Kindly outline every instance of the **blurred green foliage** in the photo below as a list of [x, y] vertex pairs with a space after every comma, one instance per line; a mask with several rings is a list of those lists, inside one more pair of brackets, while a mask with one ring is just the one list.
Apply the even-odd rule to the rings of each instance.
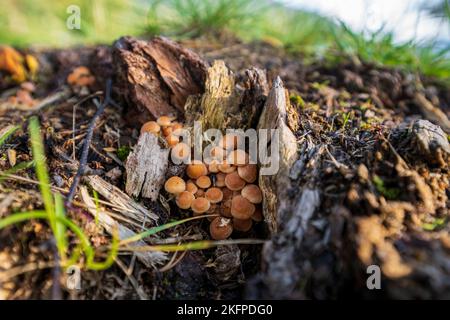
[[[263, 40], [284, 48], [291, 53], [300, 53], [307, 62], [323, 58], [327, 61], [335, 63], [349, 58], [381, 65], [398, 67], [413, 72], [420, 72], [450, 82], [450, 48], [439, 48], [433, 43], [418, 43], [413, 40], [400, 44], [394, 41], [393, 33], [384, 29], [371, 33], [355, 32], [344, 24], [311, 12], [287, 8], [276, 2], [265, 0], [90, 0], [61, 0], [57, 1], [35, 0], [3, 0], [0, 15], [0, 42], [22, 47], [31, 45], [64, 46], [79, 44], [110, 43], [121, 35], [149, 35], [162, 34], [177, 38], [189, 38], [201, 36], [217, 36], [223, 34], [232, 34], [245, 41]], [[68, 15], [66, 10], [69, 5], [78, 5], [81, 10], [81, 30], [70, 30], [65, 26]], [[445, 9], [449, 0], [442, 0]]]

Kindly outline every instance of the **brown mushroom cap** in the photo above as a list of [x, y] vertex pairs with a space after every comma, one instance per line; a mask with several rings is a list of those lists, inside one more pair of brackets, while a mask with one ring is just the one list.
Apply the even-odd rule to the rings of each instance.
[[193, 212], [199, 214], [207, 212], [210, 208], [210, 203], [206, 198], [202, 197], [198, 197], [192, 201], [191, 208]]
[[262, 193], [260, 189], [257, 185], [253, 184], [247, 184], [241, 191], [241, 195], [252, 203], [257, 204], [262, 202]]
[[249, 159], [249, 155], [243, 150], [238, 149], [230, 152], [227, 157], [227, 162], [233, 165], [238, 166], [244, 166], [248, 164]]
[[253, 214], [251, 218], [256, 222], [258, 222], [262, 221], [264, 217], [263, 218], [262, 210], [260, 206], [257, 206], [254, 213]]
[[225, 218], [221, 217], [217, 217], [211, 222], [210, 227], [210, 233], [212, 238], [216, 240], [224, 240], [226, 239], [232, 234], [233, 230], [232, 224], [230, 219]]
[[232, 198], [231, 213], [233, 217], [238, 219], [245, 220], [251, 218], [255, 210], [255, 206], [253, 204], [243, 197], [239, 195], [238, 195]]
[[217, 204], [213, 203], [210, 202], [210, 207], [206, 212], [207, 214], [211, 214], [217, 211], [218, 209]]
[[176, 198], [176, 203], [179, 208], [184, 209], [188, 209], [190, 208], [192, 203], [195, 198], [193, 194], [192, 193], [187, 191], [182, 191], [184, 192], [179, 193]]
[[197, 186], [192, 180], [188, 180], [186, 183], [186, 191], [188, 191], [192, 193], [193, 194], [194, 194], [198, 191], [198, 187]]
[[224, 161], [218, 165], [219, 170], [224, 173], [230, 173], [235, 171], [236, 169], [236, 167], [228, 163], [226, 162], [228, 161]]
[[227, 200], [231, 200], [234, 194], [235, 193], [231, 190], [225, 187], [221, 189], [223, 194], [223, 201]]
[[177, 143], [171, 150], [171, 156], [173, 160], [183, 161], [188, 159], [190, 156], [190, 147], [185, 143]]
[[160, 132], [160, 126], [154, 121], [150, 121], [143, 124], [140, 131], [141, 133], [148, 132], [156, 134]]
[[226, 175], [223, 173], [220, 172], [216, 174], [215, 179], [215, 186], [218, 187], [224, 187], [225, 185], [225, 179]]
[[220, 188], [214, 187], [207, 189], [205, 196], [211, 203], [217, 203], [223, 200], [223, 194]]
[[186, 185], [185, 181], [181, 178], [177, 176], [173, 176], [166, 181], [164, 186], [166, 191], [173, 194], [177, 194], [182, 192], [185, 191], [186, 187]]
[[205, 193], [205, 191], [203, 189], [199, 188], [198, 188], [197, 192], [194, 194], [196, 198], [197, 197], [204, 197]]
[[200, 176], [202, 177], [197, 178], [196, 182], [197, 186], [203, 189], [209, 188], [211, 185], [211, 180], [208, 175], [207, 177], [206, 175], [204, 176]]
[[232, 201], [233, 200], [229, 199], [221, 202], [220, 207], [220, 214], [225, 217], [230, 218], [232, 217], [231, 210]]
[[257, 177], [257, 168], [256, 164], [248, 164], [244, 166], [239, 166], [237, 169], [239, 176], [246, 181], [246, 182], [251, 183], [255, 182]]
[[245, 232], [249, 231], [251, 229], [252, 225], [253, 224], [252, 219], [246, 219], [244, 220], [233, 218], [233, 229], [238, 231]]
[[174, 118], [169, 116], [162, 116], [157, 119], [157, 122], [159, 125], [164, 127], [169, 126], [172, 124], [172, 120], [174, 120]]
[[246, 182], [239, 176], [237, 172], [234, 172], [227, 174], [225, 178], [225, 184], [227, 188], [233, 191], [237, 191], [242, 189], [245, 186]]
[[188, 165], [186, 171], [187, 174], [190, 178], [195, 179], [199, 178], [199, 177], [207, 175], [208, 172], [207, 169], [206, 165], [201, 162], [196, 161]]

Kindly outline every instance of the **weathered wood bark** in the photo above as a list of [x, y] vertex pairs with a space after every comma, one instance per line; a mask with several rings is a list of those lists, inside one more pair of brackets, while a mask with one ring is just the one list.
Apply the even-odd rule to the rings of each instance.
[[[277, 175], [261, 175], [260, 171], [259, 184], [264, 194], [263, 209], [264, 217], [271, 233], [276, 233], [278, 229], [279, 218], [285, 208], [288, 208], [290, 202], [288, 197], [286, 191], [289, 186], [289, 170], [297, 157], [297, 145], [295, 137], [287, 125], [286, 96], [284, 86], [279, 76], [274, 82], [265, 105], [264, 110], [259, 121], [258, 129], [267, 129], [276, 130], [268, 140], [268, 145], [265, 147], [270, 151], [270, 145], [275, 142], [279, 147], [279, 153], [276, 158], [272, 156], [272, 161], [278, 161], [279, 169]], [[266, 163], [265, 158], [261, 162]], [[270, 152], [266, 152], [270, 157]]]
[[416, 93], [414, 96], [414, 101], [419, 108], [424, 117], [434, 123], [440, 126], [445, 132], [450, 133], [450, 121], [445, 113], [439, 108], [435, 106], [421, 93]]
[[140, 137], [134, 149], [127, 158], [126, 165], [127, 178], [126, 179], [126, 192], [130, 195], [136, 197], [140, 196], [156, 201], [158, 197], [160, 189], [164, 183], [164, 179], [168, 166], [170, 149], [161, 147], [159, 144], [157, 136], [151, 133], [143, 133]]
[[214, 61], [213, 66], [208, 69], [205, 87], [205, 92], [201, 98], [191, 98], [186, 105], [185, 108], [187, 115], [187, 124], [191, 126], [194, 120], [201, 120], [204, 130], [212, 128], [224, 131], [227, 129], [241, 129], [245, 130], [252, 127], [255, 127], [263, 108], [264, 102], [268, 92], [268, 86], [266, 76], [264, 71], [256, 68], [252, 68], [245, 71], [243, 79], [237, 79], [236, 75], [228, 69], [223, 61]]
[[148, 42], [139, 40], [129, 37], [124, 37], [115, 42], [113, 52], [115, 71], [119, 92], [131, 107], [128, 116], [134, 122], [144, 122], [150, 118], [154, 118], [164, 115], [179, 115], [189, 95], [197, 94], [202, 92], [206, 73], [207, 64], [195, 53], [166, 38], [157, 37]]
[[91, 175], [84, 178], [91, 186], [94, 189], [109, 201], [113, 204], [118, 206], [124, 208], [123, 215], [132, 219], [140, 223], [155, 221], [157, 221], [159, 217], [154, 213], [147, 209], [143, 206], [135, 201], [123, 192], [117, 187], [110, 184], [97, 175]]

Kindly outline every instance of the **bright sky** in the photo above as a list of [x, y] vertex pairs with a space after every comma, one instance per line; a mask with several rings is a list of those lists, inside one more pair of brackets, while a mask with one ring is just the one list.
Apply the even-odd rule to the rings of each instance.
[[386, 30], [393, 30], [396, 36], [396, 41], [405, 41], [414, 38], [421, 40], [427, 40], [436, 38], [444, 43], [450, 44], [450, 32], [448, 24], [442, 23], [428, 17], [426, 12], [420, 12], [417, 8], [425, 1], [429, 4], [437, 1], [435, 0], [333, 0], [282, 0], [280, 1], [288, 5], [313, 11], [329, 16], [338, 18], [357, 30], [366, 30], [375, 31], [385, 24]]

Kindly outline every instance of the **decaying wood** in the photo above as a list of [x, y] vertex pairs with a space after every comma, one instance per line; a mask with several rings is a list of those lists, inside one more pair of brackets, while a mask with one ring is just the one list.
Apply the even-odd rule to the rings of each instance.
[[[279, 172], [275, 175], [260, 175], [259, 180], [259, 184], [264, 196], [263, 207], [263, 213], [267, 224], [271, 233], [276, 233], [278, 229], [279, 218], [284, 209], [288, 207], [290, 202], [287, 196], [286, 191], [290, 183], [288, 173], [297, 157], [297, 143], [294, 135], [287, 125], [286, 96], [284, 86], [279, 76], [274, 82], [268, 97], [258, 125], [258, 129], [276, 129], [278, 136], [272, 135], [268, 142], [267, 150], [270, 150], [270, 143], [278, 143], [279, 147], [279, 156], [271, 161], [279, 161]], [[263, 159], [263, 163], [267, 161]]]
[[[89, 195], [87, 188], [83, 185], [80, 189], [80, 193], [82, 198], [86, 205], [88, 210], [92, 215], [97, 217], [100, 224], [110, 235], [114, 235], [117, 229], [118, 234], [120, 241], [134, 236], [137, 234], [133, 230], [121, 224], [116, 221], [107, 213], [103, 211], [98, 209], [93, 200]], [[139, 252], [139, 251], [135, 253], [137, 258], [148, 267], [151, 267], [155, 268], [159, 265], [163, 263], [167, 260], [167, 256], [165, 253], [156, 251], [148, 252]], [[145, 246], [148, 244], [142, 240], [139, 240], [129, 245], [132, 246]]]
[[128, 116], [129, 120], [142, 123], [150, 118], [154, 118], [164, 115], [178, 115], [182, 110], [189, 95], [202, 93], [206, 72], [207, 64], [195, 53], [166, 38], [157, 37], [147, 42], [124, 36], [114, 43], [113, 56], [115, 70], [120, 88], [119, 92], [131, 107]]
[[149, 133], [143, 133], [140, 137], [134, 149], [127, 158], [126, 165], [127, 178], [126, 183], [126, 192], [130, 195], [136, 197], [141, 196], [156, 201], [160, 190], [164, 182], [164, 177], [168, 167], [170, 149], [161, 147], [158, 142], [158, 138], [156, 135]]
[[425, 157], [431, 161], [438, 161], [443, 167], [447, 163], [448, 165], [448, 159], [450, 156], [450, 145], [447, 136], [439, 126], [435, 125], [430, 122], [426, 120], [416, 120], [413, 124], [412, 128], [412, 132], [414, 136], [414, 139], [420, 151]]
[[136, 221], [140, 223], [145, 223], [143, 222], [151, 223], [153, 219], [153, 221], [157, 221], [159, 217], [154, 213], [147, 209], [143, 206], [135, 201], [117, 187], [110, 184], [97, 175], [91, 175], [84, 178], [91, 186], [95, 190], [113, 204], [120, 207], [124, 208], [123, 215]]
[[185, 107], [186, 113], [197, 114], [195, 117], [190, 116], [188, 124], [192, 124], [193, 120], [201, 120], [204, 130], [212, 128], [221, 130], [232, 129], [241, 129], [245, 130], [252, 127], [255, 127], [263, 108], [264, 102], [268, 92], [268, 86], [266, 76], [264, 71], [256, 68], [245, 70], [243, 79], [238, 79], [234, 73], [228, 69], [223, 61], [214, 61], [213, 66], [208, 69], [205, 87], [205, 92], [200, 100], [196, 99], [189, 100]]

